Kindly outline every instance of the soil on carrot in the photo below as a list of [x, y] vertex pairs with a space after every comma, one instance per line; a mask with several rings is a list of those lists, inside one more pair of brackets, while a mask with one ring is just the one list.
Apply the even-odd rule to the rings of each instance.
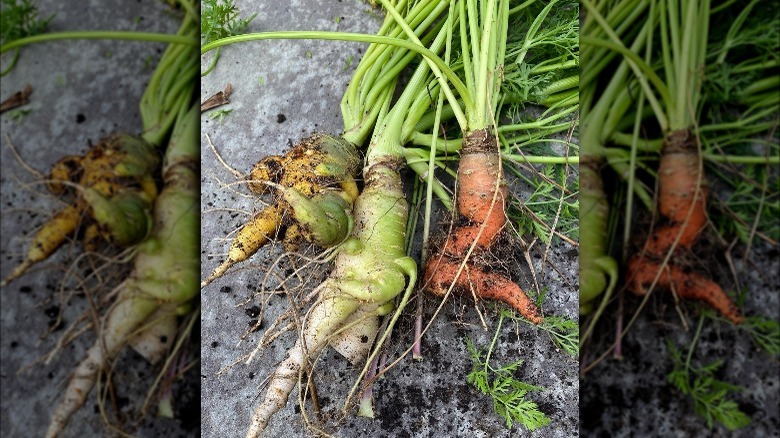
[[[683, 291], [684, 287], [682, 283], [693, 284], [696, 279], [707, 283], [717, 290], [734, 290], [734, 280], [719, 273], [728, 272], [728, 262], [724, 256], [727, 249], [710, 228], [705, 228], [697, 238], [694, 249], [688, 250], [681, 248], [675, 251], [669, 259], [669, 267], [662, 269], [662, 275], [656, 288], [658, 299], [667, 299], [671, 305], [676, 298], [671, 296], [673, 288], [684, 303], [700, 303], [711, 306], [730, 319], [742, 322], [744, 318], [734, 303], [734, 297], [723, 292], [712, 296], [699, 293], [698, 296], [686, 295]], [[630, 244], [630, 253], [639, 254], [647, 247], [647, 239], [655, 237], [647, 232], [663, 225], [653, 224], [649, 214], [645, 211], [638, 213], [639, 217], [634, 228], [636, 237]], [[645, 263], [659, 266], [664, 255], [644, 254], [641, 260], [636, 255], [630, 263]], [[642, 289], [647, 290], [659, 269], [645, 269], [643, 280], [633, 280], [642, 283]], [[679, 273], [687, 279], [674, 287], [670, 287], [668, 277]]]
[[448, 231], [446, 240], [435, 247], [424, 268], [423, 281], [424, 287], [437, 295], [444, 296], [452, 284], [468, 285], [473, 295], [485, 299], [496, 299], [505, 302], [534, 324], [541, 323], [542, 319], [537, 306], [517, 284], [501, 273], [490, 268], [490, 255], [503, 233], [505, 241], [508, 236], [505, 212], [507, 204], [507, 189], [495, 144], [495, 138], [488, 130], [478, 130], [471, 133], [465, 138], [458, 169], [457, 208], [457, 226]]

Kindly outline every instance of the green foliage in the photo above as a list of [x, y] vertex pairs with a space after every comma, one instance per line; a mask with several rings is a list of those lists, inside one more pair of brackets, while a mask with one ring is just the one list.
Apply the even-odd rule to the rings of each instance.
[[[553, 236], [550, 228], [555, 221], [557, 214], [556, 232], [576, 241], [579, 236], [578, 220], [579, 216], [579, 203], [576, 195], [578, 182], [576, 178], [566, 178], [565, 166], [557, 164], [536, 165], [537, 174], [532, 178], [527, 177], [514, 166], [506, 166], [507, 172], [523, 180], [533, 187], [533, 193], [523, 201], [516, 198], [511, 199], [508, 208], [508, 217], [516, 226], [520, 234], [528, 234], [536, 236], [545, 243], [549, 243]], [[553, 155], [549, 150], [541, 154]], [[561, 189], [565, 192], [561, 203]], [[528, 153], [534, 154], [532, 150]]]
[[763, 349], [773, 356], [780, 356], [780, 324], [776, 321], [759, 316], [746, 317], [744, 323], [738, 327], [748, 332], [759, 347]]
[[21, 109], [14, 111], [9, 114], [9, 117], [16, 122], [19, 123], [23, 122], [26, 117], [32, 110], [28, 109]]
[[547, 331], [552, 337], [552, 339], [556, 345], [564, 350], [568, 354], [573, 357], [577, 357], [579, 350], [579, 321], [558, 316], [547, 316], [538, 327], [543, 330]]
[[[564, 0], [558, 2], [549, 12], [547, 16], [540, 15], [545, 3], [537, 2], [520, 10], [510, 18], [509, 31], [507, 38], [506, 63], [502, 87], [507, 95], [521, 102], [541, 102], [547, 97], [543, 92], [545, 87], [568, 73], [562, 66], [569, 60], [579, 64], [579, 3], [571, 0]], [[557, 67], [548, 70], [552, 65]]]
[[709, 115], [712, 120], [725, 120], [735, 104], [746, 104], [754, 84], [766, 74], [773, 75], [770, 65], [780, 60], [780, 7], [774, 2], [763, 2], [759, 0], [753, 0], [748, 4], [737, 2], [713, 16], [711, 34], [707, 50], [706, 80], [703, 85], [705, 100], [714, 107], [709, 108]]
[[467, 346], [471, 358], [474, 363], [474, 367], [467, 377], [467, 381], [476, 387], [479, 391], [493, 399], [493, 406], [496, 413], [506, 420], [507, 427], [511, 428], [514, 422], [518, 422], [530, 431], [548, 425], [550, 420], [544, 413], [539, 410], [536, 403], [525, 398], [526, 394], [530, 391], [538, 391], [544, 388], [527, 384], [514, 378], [513, 375], [524, 360], [519, 360], [496, 369], [487, 363], [488, 354], [483, 355], [483, 351], [477, 349], [469, 339], [467, 339]]
[[540, 410], [535, 402], [525, 398], [529, 392], [543, 390], [543, 388], [525, 383], [513, 377], [524, 360], [518, 360], [509, 364], [496, 368], [490, 365], [490, 358], [492, 353], [505, 316], [510, 314], [508, 310], [503, 309], [499, 315], [499, 323], [490, 346], [485, 350], [476, 347], [470, 339], [466, 338], [466, 344], [474, 367], [467, 377], [467, 381], [479, 390], [482, 394], [490, 396], [493, 400], [494, 411], [506, 421], [507, 428], [511, 428], [514, 423], [519, 423], [529, 430], [533, 430], [544, 426], [550, 423], [550, 419]]
[[201, 17], [201, 38], [203, 45], [213, 41], [242, 33], [247, 26], [254, 18], [256, 14], [251, 15], [249, 18], [241, 19], [238, 16], [238, 11], [232, 0], [204, 0], [202, 3], [203, 7]]
[[[560, 316], [546, 316], [541, 324], [533, 326], [549, 333], [555, 345], [562, 349], [572, 357], [576, 357], [579, 353], [579, 323], [577, 320], [565, 318]], [[521, 316], [516, 316], [512, 310], [503, 307], [499, 309], [501, 318], [507, 318], [514, 321], [522, 321], [530, 324], [530, 322]], [[546, 289], [544, 289], [536, 301], [537, 306], [542, 307], [546, 293]]]
[[351, 67], [354, 60], [354, 56], [352, 55], [347, 55], [349, 56], [345, 59], [345, 63], [342, 69], [342, 71], [346, 71], [347, 70]]
[[[667, 341], [667, 347], [674, 364], [674, 368], [667, 378], [672, 385], [685, 395], [693, 399], [695, 412], [706, 420], [708, 427], [712, 428], [716, 421], [731, 431], [748, 426], [751, 420], [749, 416], [740, 410], [738, 404], [729, 398], [733, 392], [742, 391], [741, 387], [717, 379], [716, 374], [723, 364], [721, 359], [699, 367], [691, 366], [691, 357], [696, 340], [695, 338], [685, 361], [681, 353], [672, 342]], [[701, 322], [697, 334], [697, 339], [700, 332]]]
[[[231, 0], [206, 0], [202, 2], [201, 21], [201, 43], [206, 44], [224, 38], [240, 34], [254, 18], [256, 14], [251, 15], [249, 18], [243, 19], [238, 18], [238, 10]], [[211, 72], [215, 67], [220, 55], [220, 49], [216, 49], [210, 65], [200, 76], [204, 76]]]
[[[17, 40], [39, 34], [45, 32], [47, 26], [54, 16], [53, 14], [47, 18], [43, 19], [39, 18], [39, 13], [36, 6], [33, 5], [31, 0], [2, 0], [2, 12], [0, 15], [0, 45], [4, 45]], [[16, 49], [12, 59], [7, 68], [0, 73], [0, 77], [11, 71], [15, 65], [19, 55], [19, 49]]]
[[[707, 62], [703, 92], [704, 101], [702, 127], [703, 145], [708, 152], [720, 155], [739, 155], [758, 158], [777, 157], [780, 152], [777, 129], [777, 112], [780, 107], [779, 79], [777, 66], [780, 61], [780, 5], [754, 0], [748, 2], [737, 2], [728, 5], [713, 15], [711, 34], [707, 49]], [[780, 214], [780, 195], [777, 170], [773, 166], [763, 163], [756, 165], [709, 166], [719, 179], [727, 184], [727, 188], [718, 192], [726, 195], [720, 202], [720, 214], [713, 214], [712, 218], [722, 235], [739, 237], [741, 241], [747, 242], [756, 235], [767, 240], [776, 241], [780, 238], [780, 224], [776, 219]]]
[[44, 19], [39, 19], [39, 13], [37, 9], [30, 0], [2, 0], [2, 14], [0, 14], [0, 45], [4, 45], [13, 41], [23, 38], [43, 33], [54, 15]]
[[217, 119], [218, 123], [222, 125], [223, 118], [231, 113], [232, 113], [233, 109], [222, 109], [215, 111], [210, 114], [209, 117], [212, 120]]
[[776, 221], [780, 214], [780, 192], [777, 181], [778, 175], [776, 170], [769, 168], [765, 165], [745, 165], [737, 169], [712, 169], [717, 178], [728, 185], [727, 189], [720, 192], [726, 195], [718, 200], [720, 213], [713, 216], [713, 220], [718, 226], [720, 233], [725, 236], [737, 236], [743, 242], [748, 242], [755, 231], [763, 237], [776, 241], [780, 239], [780, 222]]

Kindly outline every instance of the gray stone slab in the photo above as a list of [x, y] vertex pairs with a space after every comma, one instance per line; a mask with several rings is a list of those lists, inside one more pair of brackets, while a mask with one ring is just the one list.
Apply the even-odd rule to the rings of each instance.
[[[244, 174], [263, 156], [282, 153], [292, 143], [315, 131], [339, 133], [343, 130], [338, 103], [366, 44], [312, 41], [264, 41], [225, 47], [215, 71], [202, 79], [202, 100], [232, 84], [234, 92], [227, 108], [233, 111], [220, 122], [207, 113], [202, 116], [202, 278], [206, 277], [224, 257], [230, 242], [224, 239], [245, 222], [251, 213], [263, 207], [217, 159], [205, 139], [207, 133], [226, 162]], [[326, 430], [338, 436], [417, 437], [458, 436], [504, 437], [515, 436], [570, 437], [578, 434], [578, 393], [577, 360], [556, 349], [546, 334], [526, 326], [504, 326], [494, 360], [502, 364], [522, 358], [526, 360], [516, 377], [547, 389], [531, 396], [553, 420], [551, 425], [530, 433], [517, 426], [510, 430], [493, 411], [491, 400], [478, 394], [465, 380], [472, 367], [464, 344], [467, 336], [482, 346], [489, 343], [492, 331], [484, 331], [470, 298], [447, 301], [424, 340], [424, 361], [417, 362], [405, 357], [375, 388], [376, 418], [372, 420], [351, 415], [337, 424], [329, 423]], [[216, 373], [254, 349], [263, 331], [251, 334], [239, 343], [252, 318], [244, 312], [260, 300], [250, 298], [258, 290], [271, 262], [283, 252], [277, 247], [264, 249], [241, 267], [235, 268], [202, 290], [202, 387], [203, 437], [243, 436], [252, 412], [262, 399], [262, 384], [294, 341], [293, 335], [284, 336], [248, 364], [241, 362], [222, 374]], [[370, 7], [355, 0], [324, 1], [293, 1], [282, 4], [263, 2], [235, 1], [242, 15], [258, 14], [246, 31], [323, 29], [374, 33], [381, 23]], [[577, 257], [574, 249], [563, 244], [552, 249], [550, 260], [563, 271], [562, 277], [533, 258], [540, 282], [549, 287], [545, 313], [577, 318]], [[320, 356], [316, 369], [317, 390], [324, 412], [337, 412], [359, 371], [331, 350]], [[307, 432], [296, 403], [297, 389], [286, 407], [272, 420], [267, 436], [305, 436]], [[411, 344], [411, 313], [402, 316], [390, 345], [390, 356], [395, 358]], [[285, 297], [273, 297], [266, 312], [266, 326], [288, 306]], [[429, 319], [440, 300], [426, 296], [426, 315]], [[529, 282], [528, 267], [517, 266]], [[483, 311], [488, 318], [495, 314], [489, 305]], [[203, 68], [210, 62], [209, 54], [200, 61]], [[283, 276], [285, 264], [274, 272]]]

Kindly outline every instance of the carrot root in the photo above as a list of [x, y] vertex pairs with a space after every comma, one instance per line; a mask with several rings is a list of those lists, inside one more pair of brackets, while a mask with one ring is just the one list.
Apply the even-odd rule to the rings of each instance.
[[370, 163], [364, 171], [365, 188], [355, 202], [354, 213], [356, 226], [351, 232], [351, 237], [341, 245], [330, 276], [314, 290], [318, 298], [306, 314], [298, 340], [278, 366], [270, 379], [263, 402], [254, 410], [246, 438], [259, 437], [266, 428], [273, 415], [286, 405], [290, 393], [298, 382], [302, 371], [308, 371], [316, 357], [326, 345], [330, 344], [351, 361], [363, 361], [378, 327], [376, 316], [385, 314], [392, 309], [394, 299], [403, 292], [408, 293], [398, 306], [403, 306], [417, 275], [416, 266], [411, 258], [406, 257], [404, 243], [408, 209], [399, 172], [400, 159], [387, 158], [377, 163]]
[[36, 234], [27, 252], [25, 259], [5, 278], [0, 282], [0, 286], [5, 286], [11, 281], [21, 276], [33, 265], [46, 259], [54, 253], [67, 239], [73, 235], [78, 228], [81, 218], [81, 211], [74, 206], [68, 206], [60, 211], [47, 222], [43, 226]]
[[536, 305], [517, 284], [494, 272], [487, 272], [483, 269], [469, 266], [464, 267], [458, 276], [458, 272], [461, 263], [456, 261], [442, 259], [433, 261], [426, 266], [425, 279], [430, 291], [442, 297], [452, 285], [464, 294], [471, 290], [479, 297], [501, 301], [516, 309], [520, 314], [534, 324], [538, 324], [542, 322], [540, 311]]
[[133, 281], [127, 283], [119, 297], [120, 301], [113, 307], [101, 332], [100, 338], [95, 343], [87, 352], [86, 356], [73, 371], [70, 378], [62, 399], [53, 411], [46, 437], [51, 438], [58, 436], [66, 426], [71, 416], [83, 406], [97, 379], [98, 373], [105, 368], [107, 364], [124, 346], [128, 339], [128, 335], [134, 331], [148, 315], [152, 313], [157, 305], [155, 301], [139, 295], [137, 290], [132, 287]]
[[659, 227], [648, 240], [645, 251], [656, 256], [660, 256], [666, 253], [673, 247], [683, 250], [689, 250], [697, 240], [707, 223], [706, 206], [707, 184], [701, 173], [701, 162], [696, 141], [688, 131], [676, 131], [667, 136], [659, 166], [659, 184], [658, 211], [667, 223]]
[[[627, 268], [627, 281], [629, 290], [639, 295], [645, 295], [648, 288], [658, 275], [657, 286], [674, 291], [680, 298], [701, 300], [705, 302], [735, 324], [740, 324], [744, 319], [738, 308], [718, 284], [703, 275], [689, 271], [682, 261], [695, 244], [707, 224], [706, 207], [707, 184], [703, 176], [696, 138], [687, 130], [679, 130], [667, 135], [659, 168], [659, 194], [658, 209], [666, 223], [658, 227], [648, 239], [641, 255], [636, 255], [629, 260]], [[660, 263], [670, 251], [674, 251], [666, 267]]]
[[[29, 267], [48, 258], [71, 237], [75, 236], [82, 226], [86, 231], [84, 245], [90, 251], [100, 242], [105, 241], [124, 247], [137, 243], [147, 234], [151, 225], [150, 209], [151, 203], [157, 194], [154, 180], [150, 175], [160, 162], [156, 149], [141, 138], [124, 134], [113, 134], [104, 138], [82, 156], [67, 156], [60, 160], [52, 167], [47, 187], [55, 196], [72, 195], [76, 198], [71, 203], [48, 220], [35, 235], [24, 259], [0, 284], [4, 286], [24, 274]], [[80, 191], [74, 191], [71, 186], [81, 187]]]
[[278, 206], [274, 205], [263, 209], [241, 228], [232, 242], [226, 260], [215, 269], [210, 276], [201, 282], [201, 289], [214, 280], [220, 277], [231, 267], [249, 258], [272, 239], [279, 231], [281, 224], [283, 213], [282, 209]]
[[458, 199], [459, 225], [454, 229], [440, 249], [427, 262], [425, 273], [425, 283], [430, 291], [443, 296], [453, 283], [459, 289], [471, 290], [477, 297], [498, 300], [506, 303], [536, 325], [542, 321], [538, 307], [530, 300], [520, 287], [505, 276], [496, 272], [490, 272], [474, 258], [468, 260], [460, 275], [456, 275], [468, 251], [473, 247], [472, 256], [487, 252], [496, 242], [506, 224], [505, 204], [508, 191], [503, 179], [499, 154], [496, 149], [495, 138], [488, 129], [475, 131], [465, 137], [458, 172]]
[[326, 247], [333, 246], [346, 238], [352, 225], [348, 214], [358, 192], [353, 176], [361, 163], [355, 146], [343, 138], [322, 134], [314, 134], [302, 140], [282, 156], [271, 156], [261, 159], [250, 172], [247, 179], [248, 188], [254, 193], [261, 195], [271, 193], [274, 199], [273, 204], [256, 215], [238, 233], [231, 243], [227, 259], [216, 268], [209, 277], [201, 282], [201, 289], [221, 276], [231, 267], [249, 258], [276, 237], [280, 237], [288, 250], [294, 250], [301, 241], [308, 241]]
[[745, 320], [739, 309], [718, 284], [704, 276], [694, 272], [687, 272], [681, 267], [673, 265], [662, 266], [659, 262], [651, 260], [646, 257], [635, 256], [628, 262], [628, 282], [629, 290], [638, 295], [644, 295], [648, 293], [648, 289], [660, 271], [657, 286], [674, 291], [682, 299], [696, 299], [704, 302], [735, 324], [740, 324]]

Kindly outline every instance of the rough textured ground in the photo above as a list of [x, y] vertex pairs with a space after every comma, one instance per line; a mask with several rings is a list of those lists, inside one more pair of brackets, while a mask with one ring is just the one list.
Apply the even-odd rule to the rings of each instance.
[[[471, 365], [464, 343], [467, 336], [481, 346], [489, 343], [491, 332], [483, 330], [470, 299], [457, 299], [446, 303], [424, 340], [424, 361], [416, 362], [407, 356], [375, 386], [376, 419], [350, 417], [336, 425], [329, 423], [327, 431], [338, 436], [426, 437], [443, 436], [483, 437], [536, 436], [575, 436], [578, 431], [578, 393], [577, 360], [556, 349], [546, 334], [524, 325], [516, 329], [505, 324], [494, 359], [498, 365], [525, 358], [517, 378], [548, 389], [530, 396], [552, 420], [551, 425], [530, 433], [516, 426], [510, 430], [492, 411], [491, 402], [465, 383]], [[220, 122], [207, 113], [202, 116], [202, 133], [208, 134], [226, 162], [244, 174], [263, 156], [282, 153], [291, 143], [315, 131], [338, 133], [343, 129], [338, 103], [365, 46], [357, 43], [302, 41], [272, 41], [246, 43], [224, 49], [216, 70], [202, 79], [202, 100], [232, 84], [231, 113]], [[252, 412], [262, 399], [261, 385], [295, 340], [288, 334], [248, 364], [241, 362], [225, 373], [215, 374], [254, 348], [262, 333], [251, 333], [244, 342], [238, 343], [252, 319], [245, 311], [260, 302], [257, 298], [242, 306], [258, 288], [268, 269], [267, 263], [281, 255], [281, 249], [265, 249], [245, 264], [203, 289], [202, 348], [203, 437], [243, 436]], [[248, 219], [248, 213], [263, 206], [257, 199], [245, 196], [247, 192], [235, 179], [215, 158], [204, 137], [202, 141], [202, 277], [206, 277], [223, 258], [229, 243], [224, 238]], [[281, 5], [263, 2], [235, 1], [243, 15], [259, 13], [247, 31], [323, 29], [374, 33], [380, 24], [377, 14], [358, 0], [328, 1], [324, 2], [294, 1]], [[533, 258], [542, 283], [550, 286], [544, 312], [576, 319], [576, 251], [563, 245], [551, 252], [551, 260], [563, 271], [564, 279], [549, 268], [541, 271], [541, 259]], [[315, 376], [321, 407], [326, 412], [337, 412], [359, 371], [331, 350], [320, 356]], [[294, 391], [289, 404], [271, 422], [267, 436], [305, 436], [307, 432], [295, 401], [298, 393]], [[391, 342], [390, 356], [395, 359], [411, 342], [411, 318], [403, 316]], [[270, 321], [287, 307], [287, 299], [278, 295], [271, 299], [265, 318]], [[529, 269], [523, 263], [516, 267], [526, 285], [530, 283]], [[426, 297], [426, 314], [430, 318], [439, 299]], [[208, 55], [201, 60], [204, 67], [210, 60]], [[490, 305], [484, 314], [493, 315]]]
[[[13, 119], [13, 111], [2, 114], [2, 173], [0, 199], [2, 206], [2, 276], [6, 275], [19, 261], [29, 241], [26, 237], [58, 207], [57, 200], [47, 195], [44, 188], [16, 161], [6, 140], [6, 134], [25, 161], [38, 170], [45, 171], [63, 155], [85, 151], [90, 143], [113, 131], [137, 133], [142, 129], [137, 105], [147, 80], [164, 46], [159, 44], [112, 41], [72, 41], [49, 43], [25, 48], [15, 70], [3, 79], [0, 95], [4, 98], [30, 84], [33, 88], [30, 103], [22, 109], [31, 111], [21, 120]], [[17, 372], [54, 347], [60, 331], [41, 339], [57, 310], [51, 307], [58, 304], [54, 291], [66, 268], [80, 250], [79, 245], [69, 245], [25, 276], [2, 289], [0, 327], [0, 397], [2, 404], [0, 435], [8, 437], [43, 436], [52, 407], [58, 401], [70, 371], [95, 339], [91, 331], [61, 351], [52, 363], [36, 365], [21, 374]], [[179, 20], [170, 14], [165, 4], [154, 1], [135, 2], [97, 1], [76, 3], [37, 1], [42, 15], [57, 14], [50, 26], [51, 31], [91, 29], [113, 29], [176, 32]], [[114, 371], [117, 403], [127, 421], [125, 427], [139, 436], [199, 436], [198, 388], [191, 383], [187, 391], [177, 390], [177, 410], [188, 417], [181, 422], [150, 417], [138, 425], [132, 424], [132, 413], [138, 409], [157, 370], [133, 352], [126, 352], [119, 358]], [[84, 408], [74, 416], [63, 436], [104, 436], [107, 432], [98, 415], [94, 391]], [[72, 299], [63, 310], [65, 324], [69, 323], [85, 309], [85, 299], [81, 296]], [[3, 56], [3, 68], [10, 57]]]
[[[609, 357], [587, 374], [581, 382], [581, 435], [587, 436], [778, 436], [780, 417], [777, 407], [780, 403], [780, 379], [778, 375], [778, 359], [759, 349], [746, 333], [725, 322], [706, 321], [693, 356], [692, 365], [700, 366], [720, 359], [725, 363], [716, 375], [721, 380], [741, 386], [745, 389], [731, 397], [752, 420], [749, 426], [732, 433], [718, 424], [709, 429], [703, 419], [694, 412], [692, 399], [681, 395], [665, 378], [674, 368], [665, 342], [671, 341], [686, 355], [698, 321], [698, 304], [689, 303], [684, 305], [690, 330], [686, 332], [668, 294], [660, 294], [651, 299], [643, 314], [622, 342], [623, 357], [620, 361]], [[753, 252], [751, 265], [737, 261], [736, 268], [738, 275], [748, 292], [743, 309], [746, 316], [762, 316], [776, 319], [779, 314], [780, 262], [776, 248], [759, 245]], [[641, 300], [628, 295], [625, 302], [625, 320], [636, 308]], [[602, 327], [608, 341], [614, 340], [614, 325], [608, 316]], [[586, 363], [594, 360], [594, 354], [584, 356]], [[607, 310], [607, 315], [615, 314], [615, 306]], [[601, 351], [605, 344], [602, 336]]]

